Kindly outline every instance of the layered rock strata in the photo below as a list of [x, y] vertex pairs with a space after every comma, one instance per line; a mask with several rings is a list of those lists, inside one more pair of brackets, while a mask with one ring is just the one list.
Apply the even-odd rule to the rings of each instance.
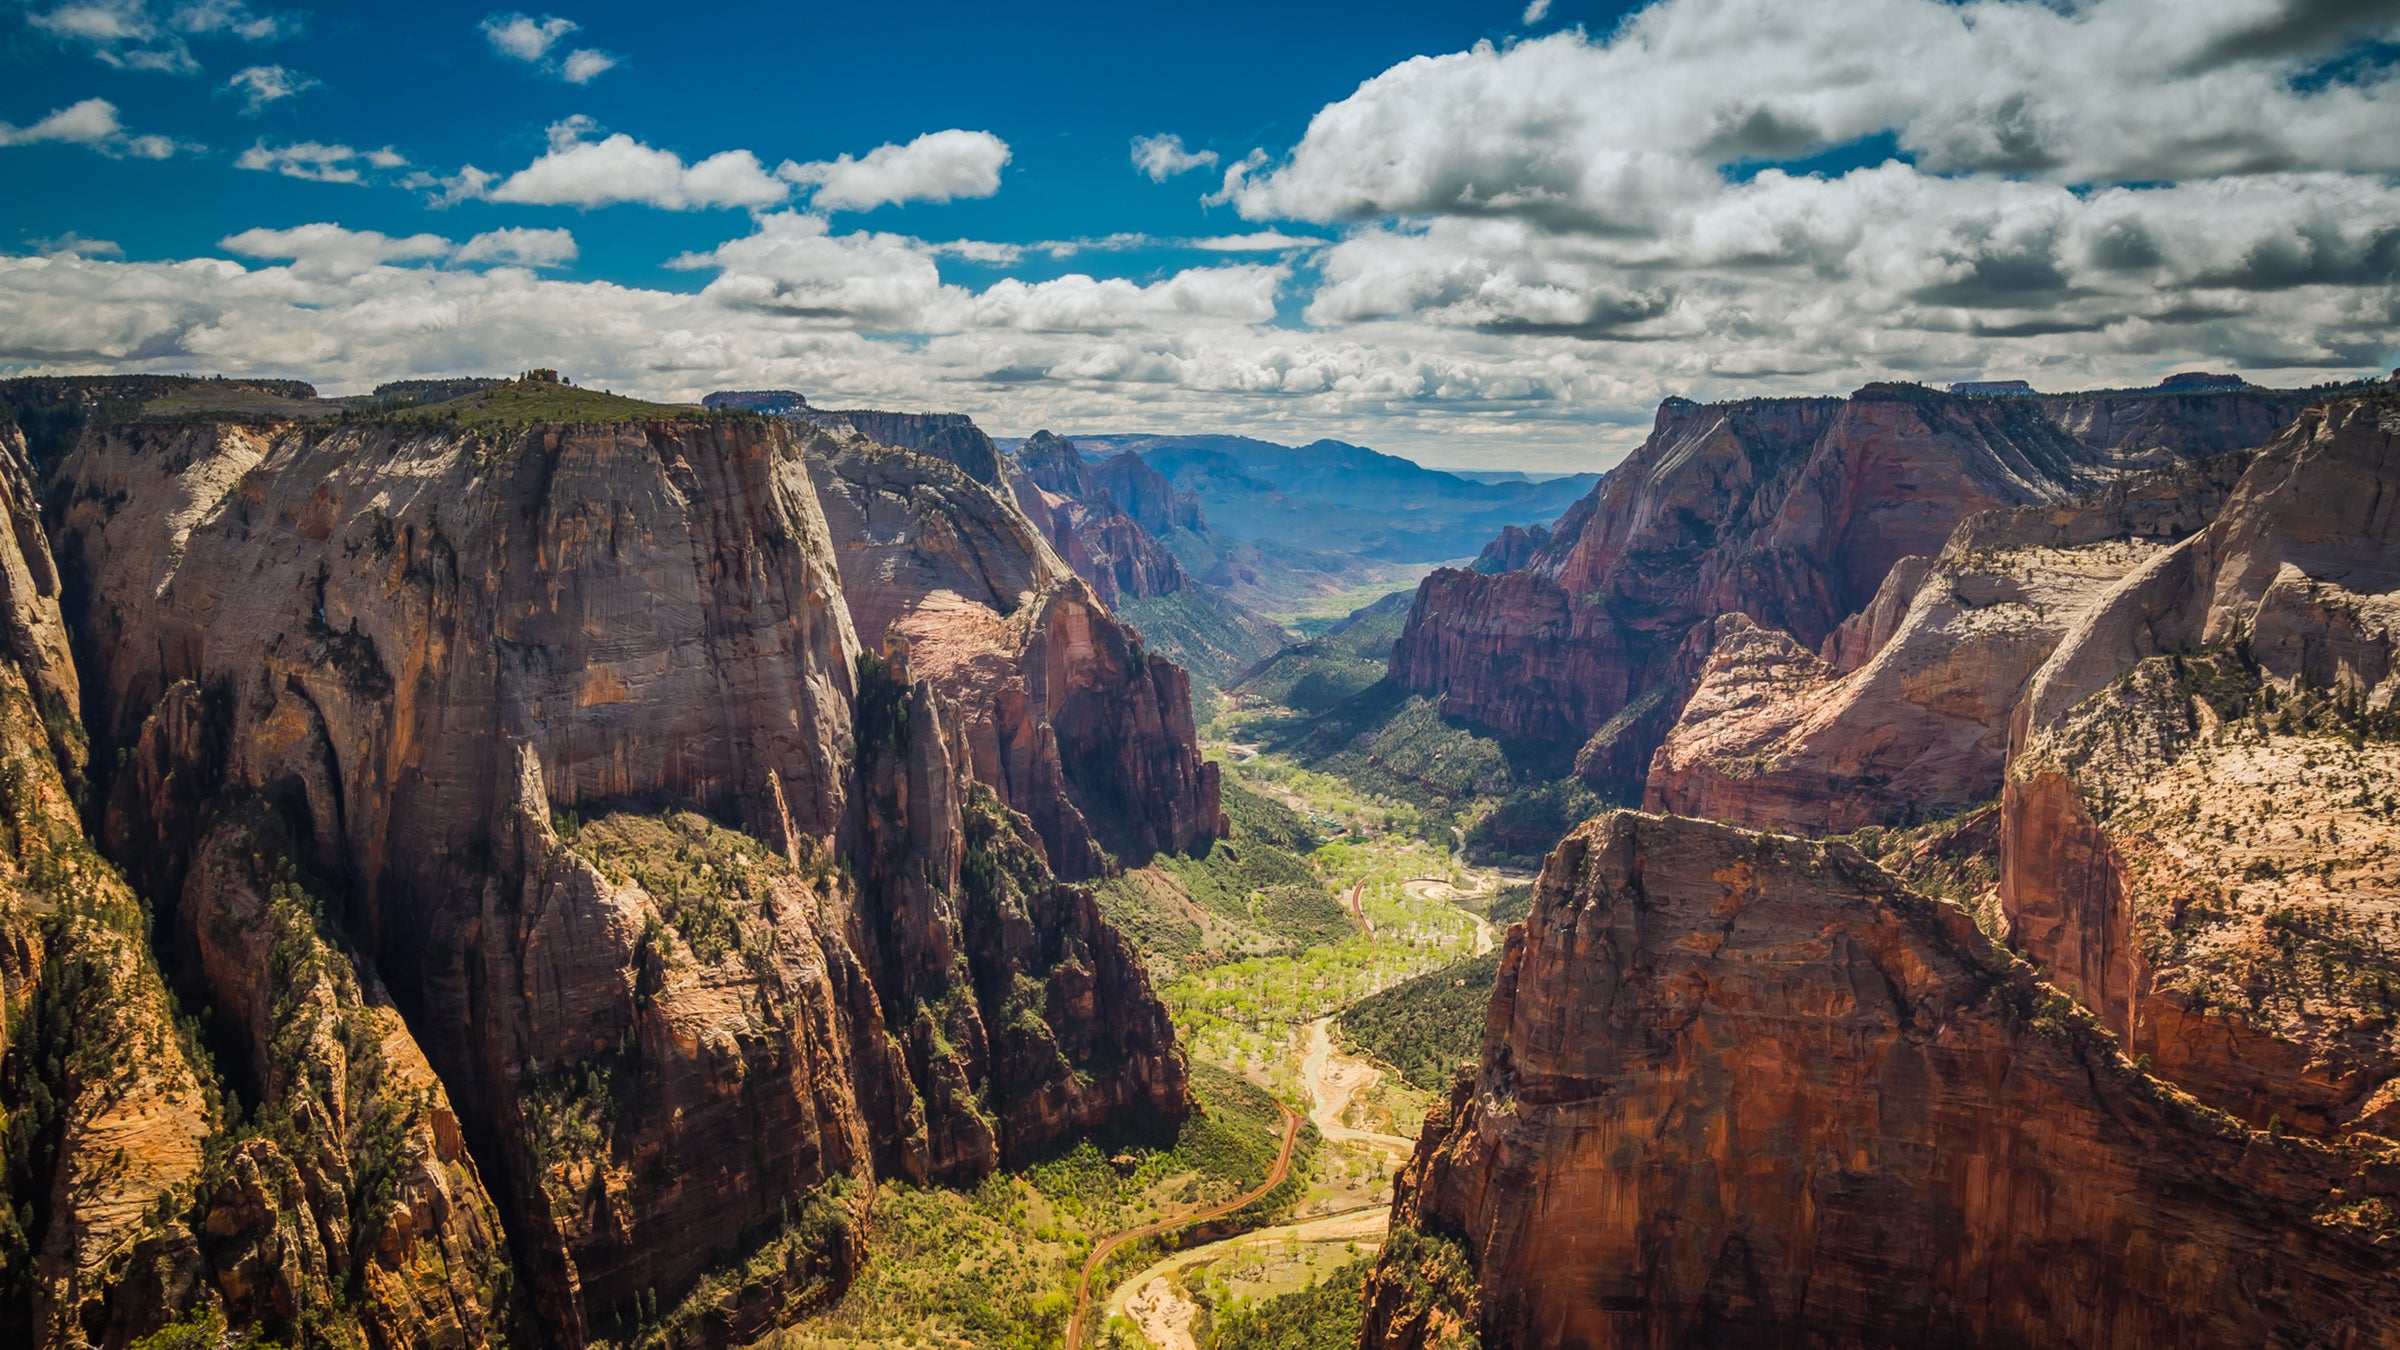
[[2393, 657], [2400, 630], [2400, 407], [2390, 398], [2346, 400], [2311, 410], [2261, 452], [2210, 527], [2150, 560], [2097, 601], [2033, 678], [2016, 715], [2003, 805], [2001, 898], [2016, 942], [2165, 1074], [2204, 1100], [2249, 1119], [2323, 1133], [2358, 1127], [2400, 1132], [2400, 1034], [2393, 1027], [2400, 968], [2384, 935], [2400, 910], [2400, 725]]
[[1171, 662], [1147, 652], [1139, 636], [1116, 620], [1014, 505], [940, 460], [830, 436], [809, 445], [809, 461], [835, 534], [843, 589], [859, 637], [873, 648], [899, 638], [914, 670], [957, 706], [969, 771], [1032, 822], [1058, 874], [1072, 879], [1098, 875], [1111, 855], [1132, 866], [1161, 851], [1182, 851], [1222, 833], [1216, 770], [1196, 753], [1188, 676]]
[[[2097, 486], [2113, 475], [2254, 445], [2307, 402], [2307, 396], [2259, 392], [1984, 400], [1946, 396], [1912, 386], [1871, 386], [1849, 399], [1782, 399], [1704, 406], [1677, 399], [1662, 405], [1650, 440], [1564, 516], [1518, 569], [1491, 573], [1442, 570], [1425, 580], [1389, 672], [1405, 690], [1441, 696], [1444, 711], [1508, 737], [1581, 743], [1608, 729], [1610, 741], [1585, 757], [1587, 772], [1603, 788], [1633, 789], [1692, 686], [1676, 659], [1694, 625], [1737, 611], [1816, 650], [1846, 617], [1867, 606], [1898, 559], [1935, 554], [1961, 519], [1978, 511], [2059, 500]], [[1633, 726], [1610, 724], [1644, 701]]]
[[1736, 618], [1711, 650], [1680, 719], [1660, 747], [1646, 775], [1645, 808], [1754, 826], [1825, 832], [1949, 815], [2000, 796], [2010, 718], [2033, 674], [2101, 596], [2163, 549], [2201, 529], [2223, 507], [2248, 460], [2239, 452], [2180, 468], [2141, 474], [2088, 498], [1976, 515], [1959, 524], [1936, 558], [1904, 557], [1896, 562], [1873, 599], [1810, 652], [1788, 634]]
[[[1071, 443], [1043, 430], [1027, 440], [1017, 451], [1011, 481], [1014, 499], [1071, 569], [1088, 582], [1102, 602], [1113, 609], [1126, 600], [1151, 599], [1180, 592], [1190, 583], [1176, 558], [1118, 497], [1120, 491], [1154, 518], [1172, 518], [1176, 497], [1161, 476], [1129, 452], [1102, 466], [1087, 466]], [[1116, 460], [1130, 461], [1133, 473], [1116, 466]]]
[[123, 879], [88, 845], [70, 784], [82, 781], [82, 739], [72, 717], [77, 679], [61, 616], [58, 577], [36, 517], [24, 440], [13, 425], [0, 421], [0, 501], [13, 527], [0, 537], [0, 892], [0, 1103], [8, 1128], [0, 1143], [0, 1338], [33, 1345], [120, 1345], [157, 1329], [206, 1285], [193, 1214], [211, 1140], [225, 1129], [225, 1108], [201, 1053], [180, 1032], [172, 1000], [149, 950], [147, 917]]
[[[566, 1346], [630, 1331], [731, 1261], [747, 1274], [672, 1318], [675, 1344], [713, 1345], [761, 1332], [843, 1286], [864, 1252], [863, 1212], [878, 1177], [967, 1180], [1090, 1131], [1157, 1128], [1185, 1110], [1180, 1057], [1137, 963], [1082, 890], [1053, 880], [1032, 827], [971, 782], [966, 724], [918, 680], [908, 735], [862, 735], [865, 676], [841, 566], [794, 426], [753, 417], [682, 414], [571, 425], [510, 419], [506, 388], [471, 418], [439, 409], [349, 425], [132, 424], [94, 429], [60, 471], [61, 540], [81, 589], [91, 722], [117, 764], [105, 814], [109, 844], [194, 954], [194, 981], [244, 1046], [238, 1070], [292, 1125], [231, 1155], [246, 1190], [206, 1213], [205, 1255], [236, 1324], [269, 1327], [331, 1281], [376, 1344], [475, 1344], [494, 1339], [519, 1288], [537, 1340]], [[1023, 703], [1012, 733], [1051, 752], [1049, 786], [1063, 819], [1074, 775], [1111, 792], [1131, 837], [1160, 801], [1159, 837], [1187, 842], [1216, 825], [1173, 667], [1155, 668], [1123, 634], [1091, 638], [1090, 595], [1070, 580], [1027, 610], [1006, 689], [959, 691]], [[1018, 519], [981, 560], [992, 575], [1048, 580], [1059, 567]], [[1126, 776], [1179, 768], [1178, 796], [1143, 797]], [[998, 500], [947, 462], [886, 450], [911, 462]]]
[[1581, 826], [1547, 860], [1529, 918], [1509, 933], [1479, 1067], [1432, 1118], [1397, 1189], [1393, 1245], [1368, 1287], [1367, 1348], [1438, 1345], [1456, 1295], [1427, 1280], [1427, 1243], [1461, 1242], [1480, 1276], [1475, 1327], [1485, 1347], [1753, 1344], [2165, 1346], [2400, 1343], [2393, 1173], [2383, 1150], [2271, 1137], [2238, 1127], [2135, 1068], [2098, 1027], [1977, 930], [1962, 910], [1918, 897], [1848, 850], [1699, 822], [1618, 813]]

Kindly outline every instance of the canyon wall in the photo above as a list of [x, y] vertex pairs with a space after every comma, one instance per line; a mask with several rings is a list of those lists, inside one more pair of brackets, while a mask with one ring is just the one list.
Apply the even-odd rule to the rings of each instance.
[[1180, 592], [1192, 584], [1177, 559], [1157, 537], [1180, 518], [1180, 508], [1188, 508], [1196, 529], [1197, 507], [1188, 494], [1177, 494], [1138, 455], [1122, 454], [1102, 465], [1087, 465], [1070, 442], [1042, 430], [1017, 449], [1010, 481], [1014, 499], [1071, 569], [1086, 580], [1103, 604], [1113, 609], [1126, 600], [1151, 599]]
[[1809, 651], [1788, 634], [1743, 621], [1712, 648], [1682, 715], [1659, 749], [1645, 778], [1645, 808], [1754, 826], [1823, 832], [1944, 817], [2000, 796], [2011, 716], [2035, 672], [2102, 596], [2163, 549], [2201, 529], [2223, 508], [2250, 459], [2239, 452], [2131, 477], [2085, 498], [1974, 515], [1961, 522], [1937, 556], [1900, 558], [1869, 603]]
[[[1848, 399], [1773, 399], [1710, 406], [1669, 399], [1645, 444], [1564, 515], [1518, 568], [1491, 573], [1444, 570], [1426, 579], [1390, 665], [1391, 678], [1407, 690], [1441, 697], [1443, 711], [1506, 736], [1583, 742], [1610, 731], [1582, 757], [1585, 776], [1607, 790], [1638, 791], [1649, 757], [1694, 686], [1697, 664], [1677, 659], [1694, 625], [1737, 612], [1813, 650], [1872, 598], [1900, 558], [1935, 555], [1961, 520], [1978, 511], [2056, 501], [2099, 486], [2116, 474], [2254, 445], [2308, 401], [2306, 395], [2261, 391], [2175, 396], [2092, 395], [2045, 399], [1965, 399], [1910, 386], [1869, 386]], [[1638, 702], [1637, 726], [1610, 724]]]
[[841, 545], [835, 552], [859, 637], [877, 649], [898, 638], [914, 669], [957, 705], [971, 773], [1033, 822], [1053, 867], [1070, 879], [1100, 875], [1111, 857], [1136, 866], [1158, 851], [1182, 851], [1222, 833], [1217, 767], [1202, 760], [1195, 747], [1188, 677], [1115, 618], [1013, 503], [939, 461], [858, 441], [831, 438], [811, 443], [808, 460]]
[[2093, 1021], [1976, 930], [1963, 911], [1918, 897], [1848, 850], [1699, 822], [1616, 813], [1579, 827], [1547, 860], [1529, 918], [1509, 933], [1479, 1066], [1430, 1120], [1395, 1198], [1395, 1237], [1368, 1288], [1367, 1348], [1457, 1344], [1459, 1294], [1426, 1279], [1428, 1246], [1459, 1245], [1480, 1277], [1472, 1321], [1486, 1348], [1726, 1344], [2198, 1346], [2400, 1344], [2400, 1292], [2390, 1231], [2395, 1178], [2383, 1150], [2273, 1137], [2241, 1128], [2137, 1069]]
[[2092, 606], [2033, 677], [2015, 716], [2003, 806], [2001, 899], [2015, 942], [2165, 1074], [2204, 1100], [2246, 1118], [2317, 1132], [2400, 1130], [2400, 1038], [2392, 1024], [2400, 966], [2383, 934], [2400, 910], [2399, 722], [2393, 659], [2400, 631], [2400, 399], [2345, 399], [2309, 411], [2263, 449], [2210, 526], [2132, 573]]
[[[157, 912], [168, 975], [217, 1019], [216, 1058], [265, 1124], [230, 1131], [200, 1068], [158, 1059], [159, 1100], [186, 1103], [157, 1187], [118, 1185], [141, 1237], [80, 1238], [112, 1263], [81, 1295], [69, 1280], [19, 1302], [39, 1344], [61, 1343], [70, 1317], [109, 1346], [201, 1301], [273, 1335], [332, 1316], [380, 1347], [530, 1339], [569, 1346], [654, 1324], [679, 1346], [751, 1338], [843, 1288], [865, 1251], [864, 1211], [880, 1178], [967, 1182], [1090, 1134], [1169, 1129], [1188, 1107], [1175, 1036], [1132, 951], [1049, 859], [1100, 871], [1099, 838], [1127, 851], [1190, 846], [1219, 830], [1213, 771], [1198, 760], [1181, 672], [1143, 653], [994, 492], [947, 461], [756, 416], [685, 413], [567, 423], [535, 414], [573, 393], [502, 386], [460, 406], [370, 420], [284, 424], [202, 419], [96, 424], [56, 472], [61, 581], [19, 552], [3, 578], [27, 741], [69, 798], [54, 741], [80, 749], [70, 627], [93, 739], [109, 765], [94, 811], [105, 847]], [[871, 522], [843, 494], [830, 524], [811, 475], [844, 455], [868, 456], [918, 485], [901, 548], [948, 584], [974, 570], [1006, 660], [926, 642], [940, 681], [913, 671], [897, 623], [960, 598], [872, 566], [845, 589]], [[159, 987], [137, 910], [116, 929], [123, 959]], [[65, 594], [71, 622], [17, 620]], [[75, 1227], [41, 1216], [47, 1242]]]

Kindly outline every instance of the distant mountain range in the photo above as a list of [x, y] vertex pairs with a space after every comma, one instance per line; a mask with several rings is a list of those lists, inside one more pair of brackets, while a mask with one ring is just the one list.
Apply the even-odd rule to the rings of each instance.
[[1505, 526], [1548, 521], [1588, 492], [1599, 475], [1581, 474], [1536, 481], [1528, 475], [1462, 474], [1427, 468], [1412, 460], [1326, 439], [1295, 447], [1230, 434], [1177, 436], [1100, 434], [1072, 437], [1087, 456], [1137, 452], [1177, 488], [1195, 493], [1214, 528], [1237, 538], [1303, 544], [1308, 548], [1390, 563], [1436, 562], [1471, 557]]

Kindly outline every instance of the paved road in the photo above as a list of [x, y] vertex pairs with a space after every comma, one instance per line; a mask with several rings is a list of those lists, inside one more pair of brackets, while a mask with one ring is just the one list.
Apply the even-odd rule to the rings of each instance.
[[1089, 1306], [1091, 1279], [1098, 1268], [1119, 1247], [1160, 1233], [1172, 1231], [1232, 1213], [1266, 1195], [1286, 1179], [1302, 1117], [1280, 1102], [1276, 1103], [1285, 1117], [1285, 1130], [1279, 1154], [1264, 1183], [1250, 1193], [1197, 1212], [1160, 1220], [1110, 1236], [1095, 1247], [1079, 1278], [1074, 1311], [1066, 1328], [1065, 1343], [1069, 1350], [1079, 1350]]

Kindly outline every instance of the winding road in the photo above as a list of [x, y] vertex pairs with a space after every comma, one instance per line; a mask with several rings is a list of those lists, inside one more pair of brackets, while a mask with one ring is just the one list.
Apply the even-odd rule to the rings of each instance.
[[1065, 1344], [1069, 1350], [1079, 1350], [1089, 1308], [1091, 1280], [1097, 1269], [1121, 1246], [1161, 1233], [1172, 1231], [1230, 1214], [1266, 1195], [1286, 1179], [1302, 1118], [1280, 1101], [1276, 1104], [1286, 1119], [1280, 1151], [1265, 1181], [1257, 1189], [1234, 1199], [1194, 1212], [1157, 1221], [1112, 1235], [1096, 1246], [1081, 1272], [1077, 1288], [1075, 1308], [1066, 1329]]

